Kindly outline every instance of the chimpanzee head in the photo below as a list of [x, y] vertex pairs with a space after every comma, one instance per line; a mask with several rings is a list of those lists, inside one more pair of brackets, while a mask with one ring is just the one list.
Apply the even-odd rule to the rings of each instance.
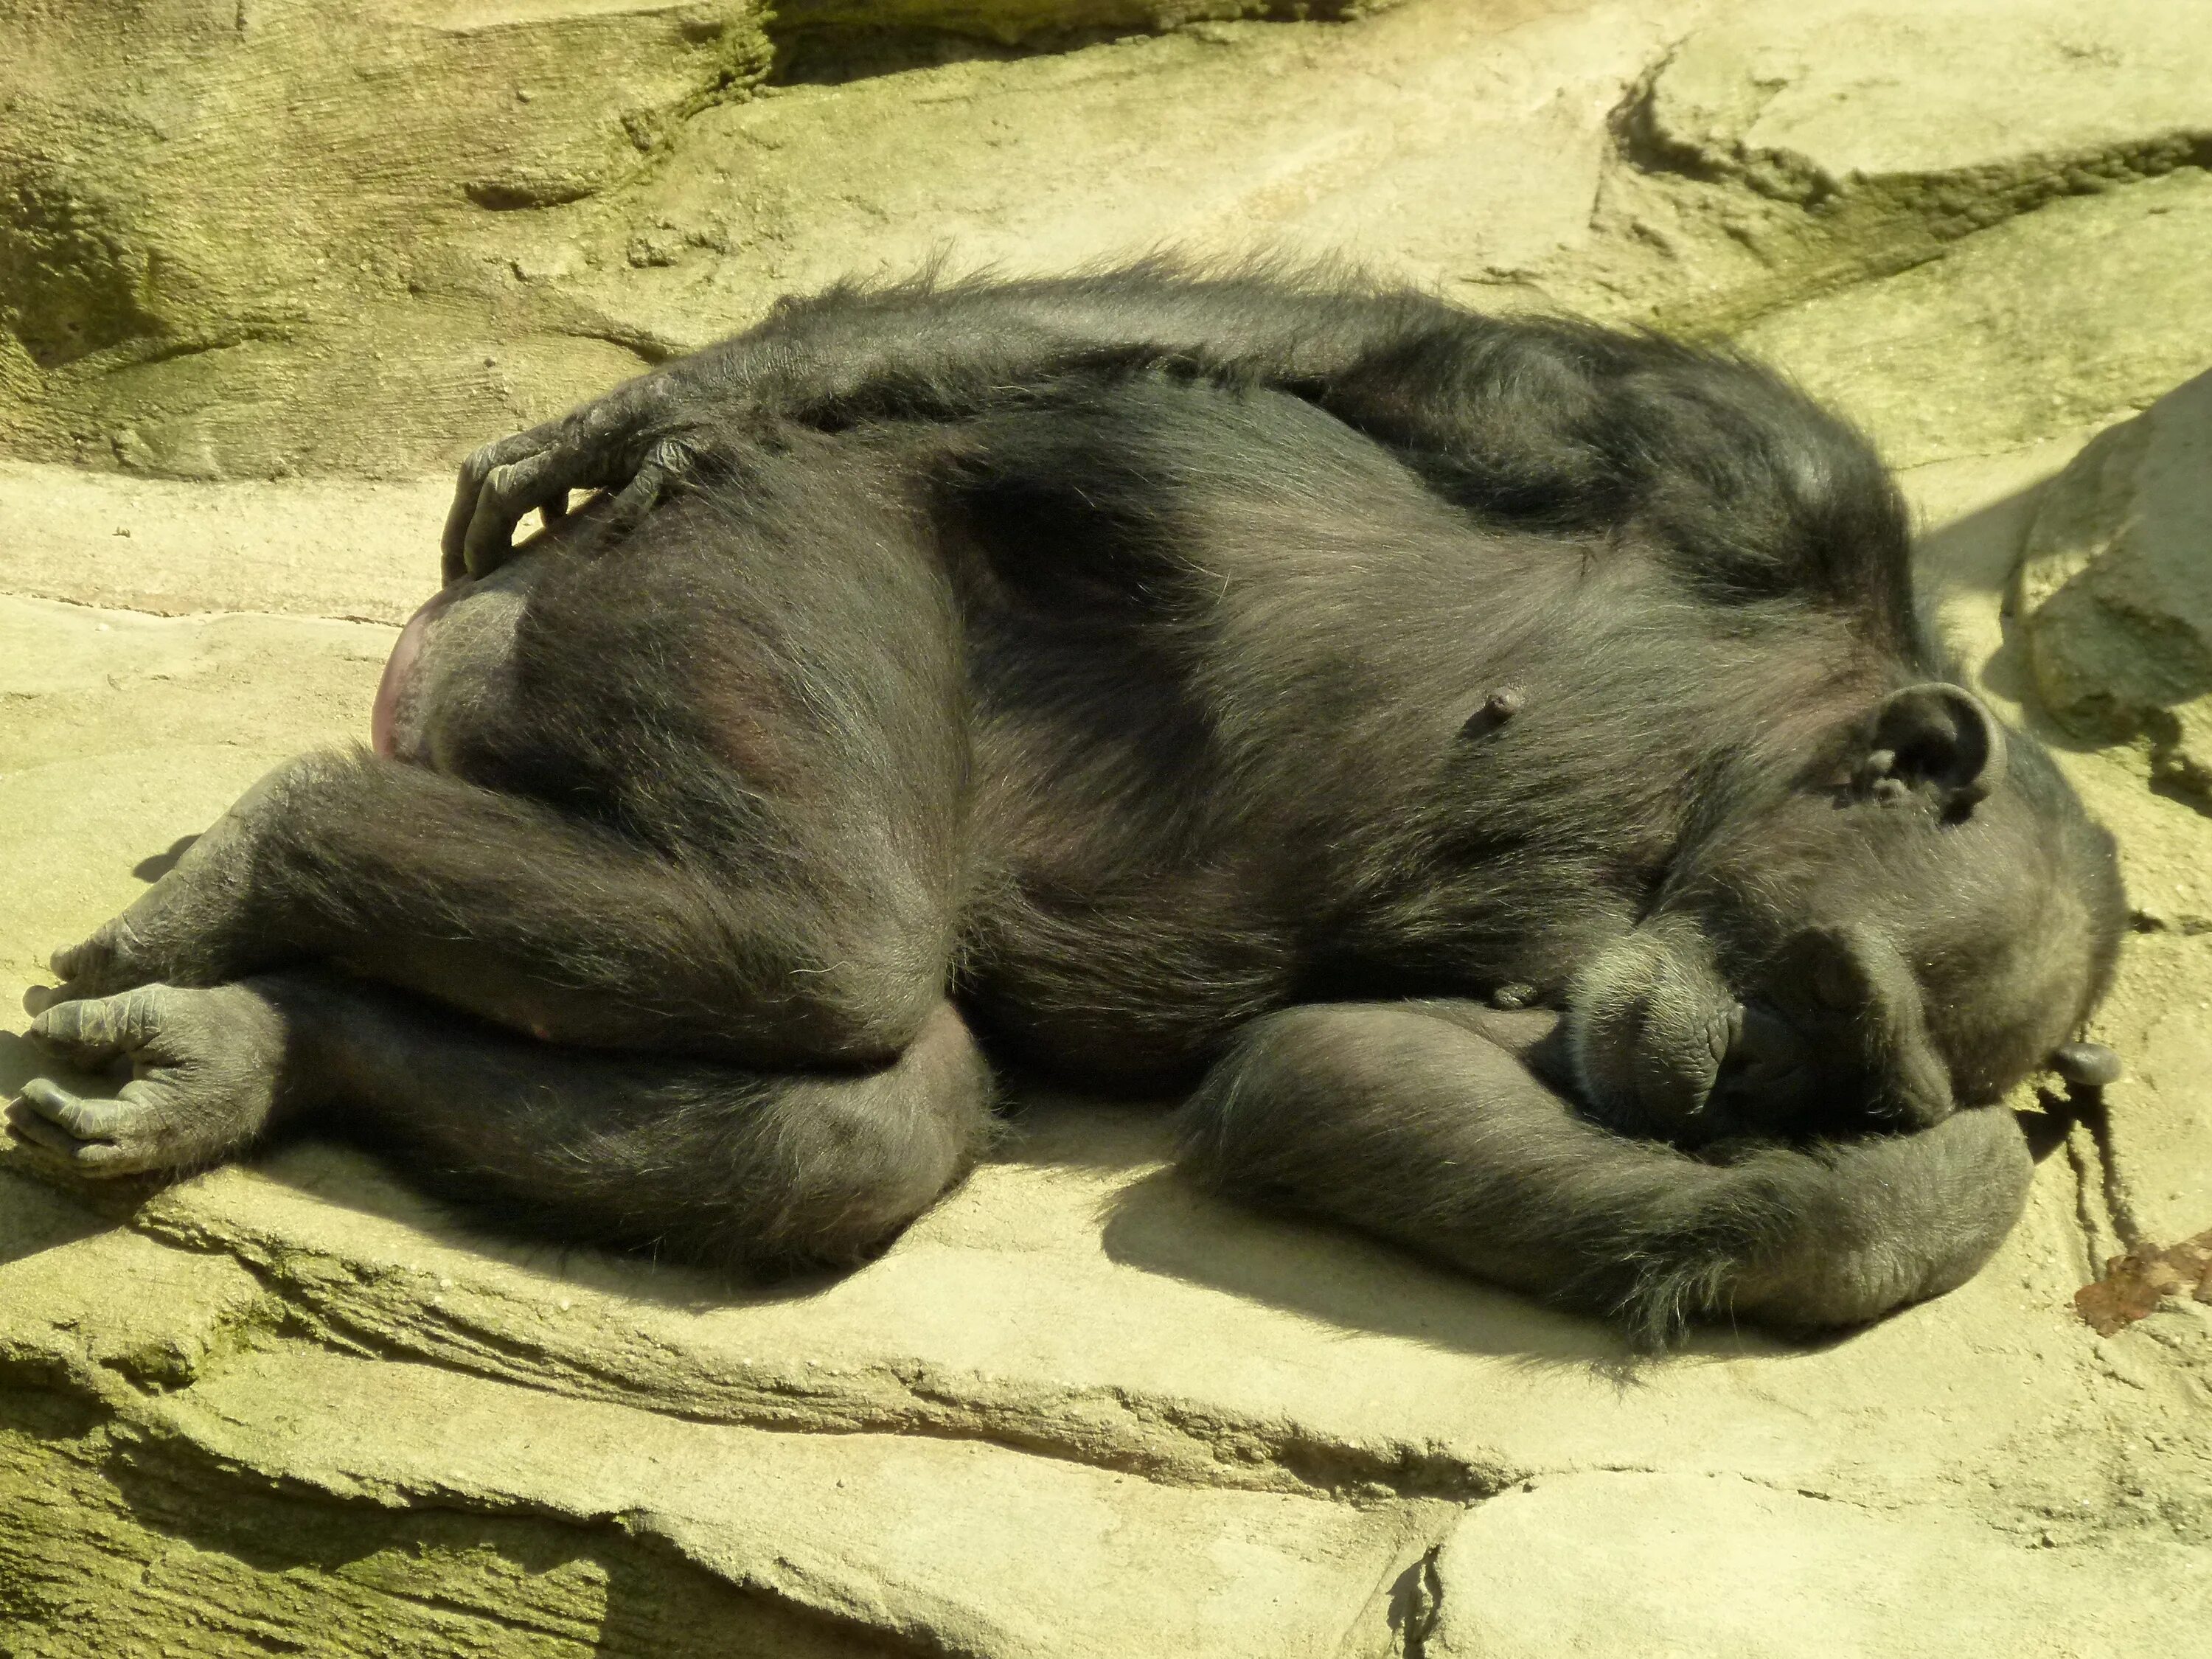
[[1570, 989], [1569, 1048], [1590, 1109], [1615, 1127], [1691, 1145], [1736, 1134], [1815, 1135], [1929, 1126], [1960, 1107], [1986, 1103], [2045, 1066], [2083, 1084], [2109, 1081], [2118, 1066], [2109, 1051], [2074, 1039], [2109, 983], [2126, 914], [2115, 848], [2038, 744], [2005, 728], [1974, 696], [1954, 684], [1927, 682], [1895, 690], [1829, 732], [1803, 769], [1778, 785], [1759, 781], [1755, 767], [1717, 792], [1650, 912], [1629, 935], [1592, 961]]

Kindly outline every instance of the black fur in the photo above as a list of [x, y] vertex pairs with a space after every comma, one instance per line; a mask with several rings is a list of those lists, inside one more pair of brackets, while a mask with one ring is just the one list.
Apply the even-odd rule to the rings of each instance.
[[[278, 775], [127, 915], [57, 963], [67, 999], [244, 979], [284, 1018], [283, 1084], [210, 1157], [289, 1119], [371, 1133], [557, 1229], [755, 1266], [865, 1255], [960, 1175], [982, 1140], [988, 1081], [972, 1041], [1085, 1085], [1198, 1091], [1180, 1119], [1189, 1166], [1218, 1185], [1335, 1216], [1666, 1340], [1686, 1316], [1732, 1311], [1782, 1324], [1847, 1324], [1958, 1283], [2002, 1237], [2025, 1193], [2026, 1158], [2007, 1115], [1979, 1110], [2075, 1035], [2108, 981], [2124, 911], [2111, 848], [2043, 755], [1954, 687], [1915, 618], [1904, 510], [1865, 442], [1769, 373], [1733, 356], [1577, 324], [1480, 319], [1412, 293], [1259, 274], [1195, 280], [1153, 267], [1071, 281], [836, 291], [471, 462], [447, 538], [448, 571], [479, 573], [433, 630], [407, 757], [312, 757]], [[507, 564], [513, 514], [594, 483], [618, 493]], [[469, 1079], [465, 1107], [425, 1091], [428, 1074]], [[75, 1146], [175, 1146], [137, 1129]], [[90, 1163], [182, 1163], [155, 1149]]]

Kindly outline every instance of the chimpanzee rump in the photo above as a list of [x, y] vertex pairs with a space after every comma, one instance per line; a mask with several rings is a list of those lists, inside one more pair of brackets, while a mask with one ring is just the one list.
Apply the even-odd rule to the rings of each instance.
[[[1865, 442], [1767, 372], [1731, 356], [1575, 324], [1486, 319], [1411, 293], [1258, 274], [1198, 280], [1151, 267], [1073, 281], [835, 291], [471, 461], [447, 538], [448, 588], [408, 631], [379, 704], [380, 755], [310, 755], [266, 780], [127, 913], [58, 957], [37, 1039], [81, 1061], [130, 1054], [139, 1076], [109, 1103], [34, 1081], [11, 1115], [20, 1133], [90, 1171], [191, 1168], [290, 1125], [362, 1136], [559, 1233], [755, 1267], [863, 1260], [962, 1176], [987, 1133], [989, 1050], [1080, 1083], [1196, 1090], [1180, 1115], [1188, 1164], [1219, 1187], [1352, 1222], [1510, 1284], [1616, 1314], [1648, 1340], [1713, 1312], [1804, 1327], [1853, 1323], [1962, 1281], [2016, 1218], [2028, 1161], [2010, 1114], [1980, 1109], [2045, 1063], [2091, 1079], [2110, 1057], [2072, 1040], [2108, 982], [2124, 912], [2112, 849], [2041, 750], [1950, 680], [1916, 620], [1902, 506]], [[511, 557], [514, 520], [537, 504], [555, 528]], [[567, 521], [569, 488], [617, 492]]]

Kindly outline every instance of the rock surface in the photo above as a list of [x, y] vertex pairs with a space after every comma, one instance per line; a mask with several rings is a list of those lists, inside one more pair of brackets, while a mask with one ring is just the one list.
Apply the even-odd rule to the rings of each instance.
[[1876, 200], [1893, 216], [1933, 213], [1936, 235], [1978, 230], [2061, 195], [2089, 192], [2199, 164], [2212, 134], [2212, 31], [2187, 27], [2162, 0], [2114, 0], [2091, 11], [2075, 0], [1957, 0], [1936, 7], [1903, 7], [1887, 0], [1816, 0], [1815, 3], [1736, 7], [1690, 33], [1652, 78], [1642, 112], [1647, 143], [1676, 167], [1742, 184], [1774, 199], [1859, 211]]
[[2044, 495], [2023, 549], [2016, 602], [2036, 689], [2045, 704], [2078, 732], [2106, 740], [2148, 739], [2159, 782], [2212, 811], [2212, 371], [2161, 398], [2140, 416], [2101, 433]]
[[[64, 5], [11, 9], [10, 50], [0, 76], [0, 432], [15, 446], [185, 477], [285, 471], [315, 453], [318, 431], [338, 423], [360, 471], [391, 462], [373, 422], [344, 421], [346, 398], [406, 402], [424, 428], [459, 441], [500, 383], [468, 312], [500, 308], [482, 273], [455, 261], [453, 226], [592, 196], [641, 172], [686, 116], [763, 78], [771, 54], [750, 0], [412, 0], [407, 4], [243, 0], [234, 8]], [[636, 362], [624, 345], [572, 340], [561, 350], [515, 343], [504, 372], [572, 393]]]
[[[2203, 422], [2212, 343], [2203, 33], [2162, 5], [1413, 1], [1356, 24], [1245, 21], [1023, 56], [1003, 41], [1172, 20], [1169, 9], [916, 4], [817, 7], [809, 57], [745, 7], [549, 0], [317, 9], [251, 0], [234, 13], [147, 12], [159, 42], [119, 69], [111, 10], [40, 7], [0, 87], [0, 992], [11, 1007], [47, 951], [117, 910], [264, 769], [306, 746], [358, 739], [383, 656], [433, 579], [447, 465], [472, 442], [757, 315], [781, 289], [927, 257], [1043, 269], [1151, 246], [1345, 248], [1473, 300], [1734, 329], [1859, 416], [1899, 462], [1923, 520], [1923, 569], [1972, 684], [2019, 718], [2153, 705], [2134, 646], [2075, 655], [2062, 605], [2167, 647], [2203, 620], [2180, 536]], [[2212, 1310], [2183, 1296], [2106, 1337], [2074, 1316], [2072, 1295], [2107, 1256], [2212, 1223], [2212, 823], [2152, 745], [2051, 728], [2078, 784], [2119, 835], [2138, 926], [2097, 1030], [2130, 1064], [2101, 1136], [2079, 1127], [2039, 1168], [2027, 1218], [1989, 1271], [1943, 1301], [1811, 1351], [1714, 1330], [1677, 1362], [1636, 1369], [1604, 1332], [1351, 1238], [1218, 1206], [1165, 1172], [1157, 1113], [1065, 1098], [1022, 1101], [1000, 1155], [875, 1265], [767, 1297], [641, 1263], [483, 1235], [362, 1157], [307, 1143], [159, 1192], [58, 1189], [13, 1154], [0, 1166], [0, 1650], [35, 1658], [295, 1650], [345, 1655], [1759, 1654], [2179, 1655], [2212, 1619]], [[471, 198], [489, 158], [539, 191], [535, 206]], [[28, 1050], [0, 1033], [0, 1091], [31, 1073]], [[389, 119], [396, 88], [422, 92], [421, 130]], [[2028, 603], [2003, 611], [2025, 546]]]
[[[2212, 1622], [2212, 1595], [2193, 1551], [2162, 1543], [1998, 1541], [1942, 1505], [1863, 1506], [1830, 1494], [1775, 1490], [1723, 1476], [1604, 1472], [1498, 1496], [1471, 1514], [1446, 1543], [1436, 1564], [1443, 1617], [1426, 1650], [1454, 1659], [1549, 1659], [1550, 1656], [1662, 1653], [1684, 1659], [1726, 1659], [1786, 1651], [1819, 1652], [1841, 1659], [1944, 1659], [1964, 1652], [2029, 1659], [2073, 1659], [2154, 1653], [2173, 1632]], [[1778, 1610], [1795, 1610], [1803, 1644], [1778, 1649], [1773, 1623]], [[1579, 1583], [1558, 1571], [1594, 1537]]]

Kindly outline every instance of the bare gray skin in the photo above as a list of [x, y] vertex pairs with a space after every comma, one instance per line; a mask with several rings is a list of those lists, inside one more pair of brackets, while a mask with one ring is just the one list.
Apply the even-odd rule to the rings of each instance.
[[9, 1123], [29, 1144], [88, 1175], [112, 1176], [197, 1169], [219, 1163], [261, 1137], [275, 1122], [291, 1035], [284, 1012], [260, 985], [246, 981], [199, 991], [149, 984], [110, 997], [54, 1002], [40, 996], [30, 1037], [42, 1050], [74, 1066], [94, 1073], [127, 1061], [132, 1076], [112, 1097], [82, 1097], [45, 1078], [32, 1079], [9, 1112]]

